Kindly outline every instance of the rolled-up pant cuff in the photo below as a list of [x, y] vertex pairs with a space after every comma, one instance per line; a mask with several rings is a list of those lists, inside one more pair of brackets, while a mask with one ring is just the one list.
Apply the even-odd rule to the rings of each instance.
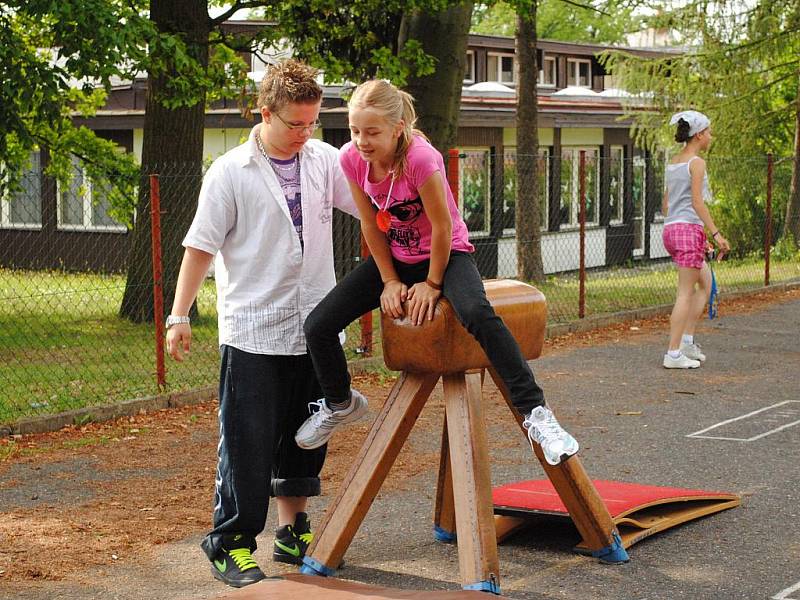
[[294, 478], [288, 479], [272, 478], [271, 493], [272, 497], [282, 496], [305, 497], [321, 495], [321, 486], [319, 477], [306, 477], [304, 478]]

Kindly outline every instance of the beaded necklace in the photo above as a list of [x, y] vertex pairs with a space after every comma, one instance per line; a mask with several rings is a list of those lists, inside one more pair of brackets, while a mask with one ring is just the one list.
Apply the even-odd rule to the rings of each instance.
[[300, 165], [299, 154], [295, 154], [293, 163], [286, 165], [282, 165], [276, 162], [272, 157], [268, 155], [264, 147], [260, 135], [256, 133], [256, 141], [259, 151], [272, 167], [279, 179], [284, 183], [295, 181], [299, 181], [300, 171]]

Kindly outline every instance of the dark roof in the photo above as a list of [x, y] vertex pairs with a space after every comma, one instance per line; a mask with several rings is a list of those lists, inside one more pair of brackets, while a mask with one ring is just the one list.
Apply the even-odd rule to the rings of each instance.
[[[644, 57], [651, 57], [655, 58], [683, 53], [685, 50], [681, 48], [667, 47], [654, 49], [650, 48], [636, 48], [619, 45], [601, 44], [595, 44], [580, 42], [570, 42], [557, 40], [539, 39], [537, 43], [537, 48], [546, 52], [565, 54], [589, 56], [595, 56], [608, 50], [617, 50]], [[492, 48], [514, 52], [515, 48], [515, 41], [513, 37], [470, 34], [468, 40], [468, 47]]]

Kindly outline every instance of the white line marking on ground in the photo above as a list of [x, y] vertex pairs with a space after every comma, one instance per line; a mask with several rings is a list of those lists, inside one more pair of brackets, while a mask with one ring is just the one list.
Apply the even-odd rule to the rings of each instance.
[[794, 600], [788, 596], [799, 589], [800, 591], [800, 582], [799, 582], [783, 590], [777, 594], [771, 597], [771, 600]]
[[756, 410], [741, 416], [722, 421], [699, 431], [686, 435], [686, 437], [697, 438], [747, 442], [751, 442], [762, 438], [790, 427], [800, 424], [800, 420], [785, 424], [781, 426], [749, 438], [741, 438], [718, 436], [707, 436], [702, 434], [711, 430], [725, 425], [734, 422], [745, 419], [780, 406], [796, 403], [800, 404], [800, 401], [794, 400], [788, 400]]

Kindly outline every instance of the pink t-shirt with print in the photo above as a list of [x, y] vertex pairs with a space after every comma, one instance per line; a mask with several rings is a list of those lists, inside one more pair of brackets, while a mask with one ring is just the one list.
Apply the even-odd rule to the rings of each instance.
[[[430, 258], [432, 226], [424, 211], [419, 189], [436, 170], [441, 174], [447, 204], [452, 220], [452, 234], [451, 251], [473, 252], [474, 248], [470, 242], [467, 227], [461, 217], [449, 186], [446, 182], [446, 171], [441, 154], [422, 137], [415, 135], [409, 148], [405, 172], [392, 184], [390, 175], [375, 184], [368, 180], [368, 163], [362, 159], [353, 143], [349, 142], [343, 146], [340, 152], [340, 162], [345, 176], [356, 184], [369, 195], [377, 209], [386, 207], [391, 216], [390, 228], [386, 235], [394, 258], [401, 262], [413, 264]], [[386, 202], [391, 185], [391, 198]]]

